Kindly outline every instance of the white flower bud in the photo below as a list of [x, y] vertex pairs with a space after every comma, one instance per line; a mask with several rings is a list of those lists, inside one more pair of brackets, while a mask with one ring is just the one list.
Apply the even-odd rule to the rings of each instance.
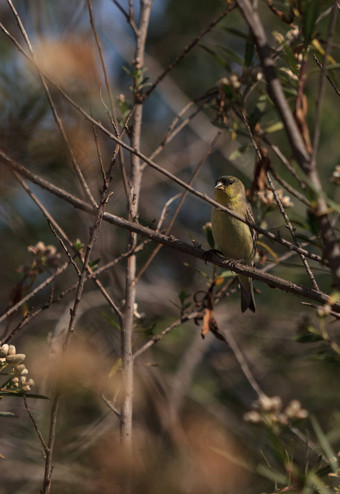
[[298, 412], [300, 412], [301, 408], [301, 403], [297, 400], [292, 400], [288, 405], [285, 410], [285, 414], [290, 418], [296, 418]]
[[278, 411], [282, 408], [282, 401], [280, 397], [279, 396], [275, 396], [271, 398], [272, 404], [272, 409]]
[[269, 397], [265, 395], [261, 395], [258, 400], [259, 407], [264, 411], [268, 411], [272, 410], [272, 399]]
[[262, 420], [261, 414], [256, 411], [250, 411], [250, 412], [245, 413], [243, 417], [245, 421], [252, 423], [260, 423]]
[[25, 360], [26, 356], [25, 354], [10, 354], [6, 356], [6, 361], [11, 364], [14, 365], [20, 364]]
[[8, 353], [9, 345], [7, 344], [3, 344], [5, 345], [0, 346], [0, 357], [6, 357]]
[[325, 317], [329, 315], [331, 311], [331, 307], [330, 305], [326, 303], [324, 306], [318, 308], [317, 313], [320, 318], [321, 318]]
[[25, 365], [24, 364], [20, 364], [16, 366], [15, 369], [15, 373], [19, 375], [20, 374], [26, 369]]

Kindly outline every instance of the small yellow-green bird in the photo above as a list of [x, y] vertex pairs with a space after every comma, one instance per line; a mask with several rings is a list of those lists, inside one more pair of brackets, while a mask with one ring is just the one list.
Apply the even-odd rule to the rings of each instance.
[[[256, 232], [246, 224], [220, 210], [213, 208], [211, 220], [212, 224], [212, 231], [216, 247], [227, 259], [238, 260], [247, 265], [252, 266], [254, 257], [256, 252]], [[251, 207], [246, 198], [244, 184], [238, 179], [231, 176], [224, 176], [217, 179], [215, 186], [215, 200], [220, 204], [232, 210], [239, 215], [254, 223]], [[238, 276], [241, 289], [241, 307], [242, 313], [248, 309], [255, 312], [255, 304], [252, 279], [242, 275]]]

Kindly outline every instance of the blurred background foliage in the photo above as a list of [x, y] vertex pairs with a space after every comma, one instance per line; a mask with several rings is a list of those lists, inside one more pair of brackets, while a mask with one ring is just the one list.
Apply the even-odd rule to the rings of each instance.
[[[340, 435], [339, 355], [324, 339], [310, 336], [327, 324], [329, 337], [336, 343], [340, 323], [317, 315], [297, 297], [256, 282], [257, 314], [240, 314], [236, 282], [226, 299], [217, 306], [215, 316], [220, 328], [232, 334], [266, 396], [280, 395], [283, 409], [295, 398], [316, 422], [308, 419], [275, 428], [268, 417], [253, 424], [243, 418], [257, 398], [231, 349], [210, 334], [202, 341], [199, 326], [190, 321], [175, 329], [136, 361], [135, 434], [134, 493], [232, 493], [291, 492], [340, 492], [336, 468], [330, 469], [330, 451], [337, 455]], [[145, 102], [141, 150], [147, 157], [162, 143], [172, 121], [181, 109], [191, 101], [196, 102], [179, 122], [201, 106], [201, 110], [158, 155], [154, 161], [187, 182], [218, 131], [222, 133], [194, 182], [194, 187], [212, 197], [215, 178], [225, 174], [239, 176], [249, 189], [254, 175], [255, 153], [245, 127], [236, 112], [245, 106], [253, 129], [257, 124], [290, 161], [291, 150], [259, 73], [256, 54], [244, 20], [235, 8], [178, 64]], [[36, 394], [50, 396], [55, 372], [61, 375], [65, 394], [58, 421], [53, 492], [119, 492], [130, 462], [120, 453], [119, 422], [101, 397], [101, 392], [111, 400], [119, 387], [120, 336], [118, 322], [93, 284], [88, 281], [68, 361], [63, 369], [54, 369], [55, 355], [68, 320], [72, 293], [34, 318], [10, 341], [24, 354]], [[2, 32], [0, 38], [0, 118], [1, 148], [32, 171], [76, 195], [83, 196], [36, 72]], [[85, 2], [39, 0], [15, 3], [42, 68], [94, 117], [110, 127], [107, 109], [110, 104]], [[2, 167], [0, 218], [0, 291], [2, 312], [54, 272], [55, 266], [47, 264], [40, 270], [32, 267], [36, 257], [27, 248], [42, 242], [56, 247], [63, 263], [67, 259], [41, 212], [7, 169]], [[319, 74], [312, 54], [320, 55], [325, 47], [331, 2], [284, 1], [259, 2], [260, 15], [277, 55], [278, 74], [293, 108], [298, 88], [298, 58], [308, 37], [305, 123], [313, 133]], [[194, 295], [211, 283], [213, 267], [163, 247], [141, 278], [137, 287], [138, 313], [135, 330], [135, 350], [178, 318], [184, 302], [194, 307]], [[145, 89], [209, 23], [226, 8], [226, 1], [154, 0], [147, 42], [145, 64]], [[33, 493], [40, 489], [43, 469], [40, 442], [20, 398], [5, 398], [0, 403], [1, 410], [15, 412], [17, 419], [1, 416], [1, 493]], [[131, 75], [135, 44], [130, 27], [112, 1], [93, 1], [93, 12], [102, 47], [118, 119], [124, 119], [132, 104]], [[51, 93], [66, 130], [68, 141], [95, 198], [102, 184], [93, 129], [51, 86]], [[317, 163], [326, 193], [337, 204], [340, 190], [331, 178], [339, 161], [337, 95], [328, 84], [322, 106], [322, 131]], [[143, 177], [139, 221], [154, 228], [167, 201], [182, 190], [161, 175], [146, 166]], [[33, 184], [31, 188], [73, 242], [87, 243], [91, 218]], [[209, 248], [202, 226], [210, 220], [211, 207], [189, 194], [171, 232], [181, 239]], [[104, 223], [92, 257], [100, 267], [126, 250], [128, 232]], [[305, 204], [286, 192], [292, 205], [286, 209], [301, 241], [316, 234], [310, 250], [322, 254], [313, 221]], [[254, 196], [253, 210], [262, 226], [289, 239], [282, 217], [273, 205]], [[101, 281], [120, 307], [124, 300], [125, 264], [124, 260], [101, 276]], [[2, 335], [8, 334], [27, 313], [47, 304], [52, 290], [48, 286], [2, 324]], [[298, 255], [276, 265], [272, 271], [280, 277], [311, 286]], [[126, 217], [126, 199], [119, 164], [113, 168], [112, 195], [107, 211]], [[49, 402], [29, 398], [29, 407], [44, 436], [48, 433]], [[265, 266], [287, 251], [264, 237], [258, 265]], [[22, 36], [6, 2], [0, 6], [1, 23], [22, 43]], [[78, 281], [71, 267], [53, 282], [53, 297]], [[330, 273], [320, 265], [310, 262], [321, 290], [332, 292]], [[271, 165], [278, 175], [306, 195], [278, 158], [271, 152]], [[339, 29], [332, 43], [333, 82], [339, 83]], [[104, 163], [109, 163], [115, 145], [105, 135], [97, 135]], [[150, 241], [138, 255], [138, 269], [142, 268], [155, 247]], [[306, 21], [309, 2], [323, 16], [310, 28]], [[289, 15], [295, 7], [294, 19], [285, 23], [268, 7], [269, 3]], [[295, 32], [292, 23], [304, 26], [293, 43], [285, 49], [282, 42]], [[179, 201], [171, 203], [163, 227], [168, 225]], [[128, 170], [130, 156], [124, 152], [125, 164]], [[305, 445], [306, 438], [314, 444], [311, 449]], [[270, 403], [270, 412], [280, 412]]]

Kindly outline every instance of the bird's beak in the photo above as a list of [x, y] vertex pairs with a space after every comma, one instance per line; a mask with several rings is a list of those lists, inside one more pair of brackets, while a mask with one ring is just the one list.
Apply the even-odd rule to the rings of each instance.
[[224, 189], [223, 183], [221, 182], [217, 182], [216, 187], [215, 185], [215, 189], [222, 190]]

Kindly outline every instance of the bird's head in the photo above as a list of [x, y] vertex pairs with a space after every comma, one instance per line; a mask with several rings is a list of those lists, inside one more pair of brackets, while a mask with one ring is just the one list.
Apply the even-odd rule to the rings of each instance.
[[236, 201], [245, 197], [245, 188], [243, 184], [240, 180], [235, 177], [231, 176], [222, 176], [216, 180], [215, 189], [215, 197], [218, 202], [226, 205], [232, 201]]

